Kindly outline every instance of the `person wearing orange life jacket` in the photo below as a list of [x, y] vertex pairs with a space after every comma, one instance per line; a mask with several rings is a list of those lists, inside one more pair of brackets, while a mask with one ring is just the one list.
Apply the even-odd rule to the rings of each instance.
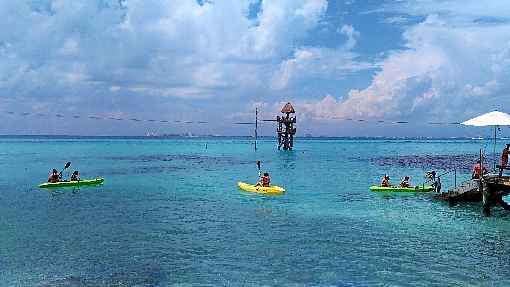
[[487, 169], [481, 164], [480, 160], [477, 160], [477, 163], [473, 166], [472, 173], [472, 179], [479, 179], [481, 175], [487, 173]]
[[256, 186], [269, 187], [270, 185], [270, 178], [269, 173], [265, 172], [263, 176], [259, 178], [261, 179], [259, 181], [256, 185]]

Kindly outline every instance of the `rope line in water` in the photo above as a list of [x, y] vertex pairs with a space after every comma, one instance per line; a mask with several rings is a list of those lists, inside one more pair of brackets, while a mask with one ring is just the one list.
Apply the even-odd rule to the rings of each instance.
[[126, 118], [109, 116], [87, 115], [79, 115], [75, 114], [66, 116], [60, 113], [50, 114], [42, 113], [38, 113], [22, 112], [18, 113], [11, 111], [3, 111], [7, 114], [13, 116], [22, 116], [20, 117], [35, 116], [49, 118], [53, 117], [62, 118], [84, 119], [101, 120], [127, 121], [140, 122], [165, 123], [173, 123], [196, 124], [207, 124], [210, 122], [204, 121], [196, 121], [174, 120], [168, 120], [146, 119], [142, 119], [130, 117], [131, 118]]
[[[48, 118], [52, 117], [63, 118], [84, 119], [103, 120], [126, 121], [138, 122], [159, 123], [195, 124], [208, 124], [211, 122], [205, 121], [174, 120], [156, 119], [141, 119], [133, 117], [128, 117], [126, 118], [110, 116], [88, 115], [83, 115], [75, 114], [67, 116], [61, 113], [50, 114], [44, 113], [19, 112], [7, 111], [0, 111], [0, 113], [4, 113], [13, 116], [19, 116], [23, 117], [32, 116], [44, 117]], [[461, 125], [461, 122], [442, 122], [438, 121], [422, 122], [416, 122], [404, 120], [398, 120], [394, 121], [390, 120], [383, 120], [367, 119], [344, 117], [313, 117], [314, 120], [332, 120], [350, 122], [364, 123], [387, 124], [403, 125], [408, 124], [446, 125]], [[232, 122], [229, 124], [240, 125], [254, 125], [257, 123], [253, 122]], [[262, 124], [268, 122], [276, 122], [276, 119], [260, 119], [257, 124]]]

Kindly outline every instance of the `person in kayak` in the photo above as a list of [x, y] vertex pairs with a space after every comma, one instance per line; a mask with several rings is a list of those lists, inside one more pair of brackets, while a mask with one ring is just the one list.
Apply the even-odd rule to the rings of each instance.
[[480, 175], [487, 173], [487, 169], [481, 164], [480, 160], [477, 160], [477, 163], [473, 166], [472, 173], [472, 179], [479, 179], [480, 177]]
[[61, 178], [57, 170], [55, 169], [53, 169], [51, 174], [49, 175], [48, 182], [53, 183], [59, 182]]
[[401, 181], [400, 186], [400, 187], [405, 188], [406, 188], [410, 187], [410, 183], [409, 182], [410, 178], [409, 176], [405, 176], [403, 180]]
[[71, 176], [70, 181], [78, 181], [80, 180], [79, 171], [75, 170]]
[[381, 187], [391, 187], [390, 178], [388, 175], [385, 175], [382, 180], [381, 183]]
[[259, 181], [256, 185], [256, 186], [269, 187], [270, 185], [270, 178], [269, 173], [265, 172], [263, 176], [259, 178], [261, 179]]

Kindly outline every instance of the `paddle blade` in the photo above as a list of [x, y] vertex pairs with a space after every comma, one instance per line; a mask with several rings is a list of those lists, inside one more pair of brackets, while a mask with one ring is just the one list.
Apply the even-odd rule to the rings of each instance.
[[71, 162], [67, 162], [64, 169], [70, 168], [69, 167], [71, 164]]
[[257, 161], [257, 166], [259, 171], [261, 169], [260, 165], [260, 161]]

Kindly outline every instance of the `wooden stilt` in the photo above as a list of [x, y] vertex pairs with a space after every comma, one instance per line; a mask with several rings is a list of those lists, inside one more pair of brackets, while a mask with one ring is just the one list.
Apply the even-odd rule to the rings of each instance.
[[486, 184], [484, 178], [483, 180], [483, 176], [480, 180], [480, 186], [482, 190], [482, 205], [483, 215], [487, 217], [491, 215], [491, 207], [492, 203], [491, 202], [490, 189], [489, 184]]
[[258, 108], [256, 108], [255, 115], [255, 137], [254, 148], [256, 152], [257, 149], [257, 145], [258, 129]]

